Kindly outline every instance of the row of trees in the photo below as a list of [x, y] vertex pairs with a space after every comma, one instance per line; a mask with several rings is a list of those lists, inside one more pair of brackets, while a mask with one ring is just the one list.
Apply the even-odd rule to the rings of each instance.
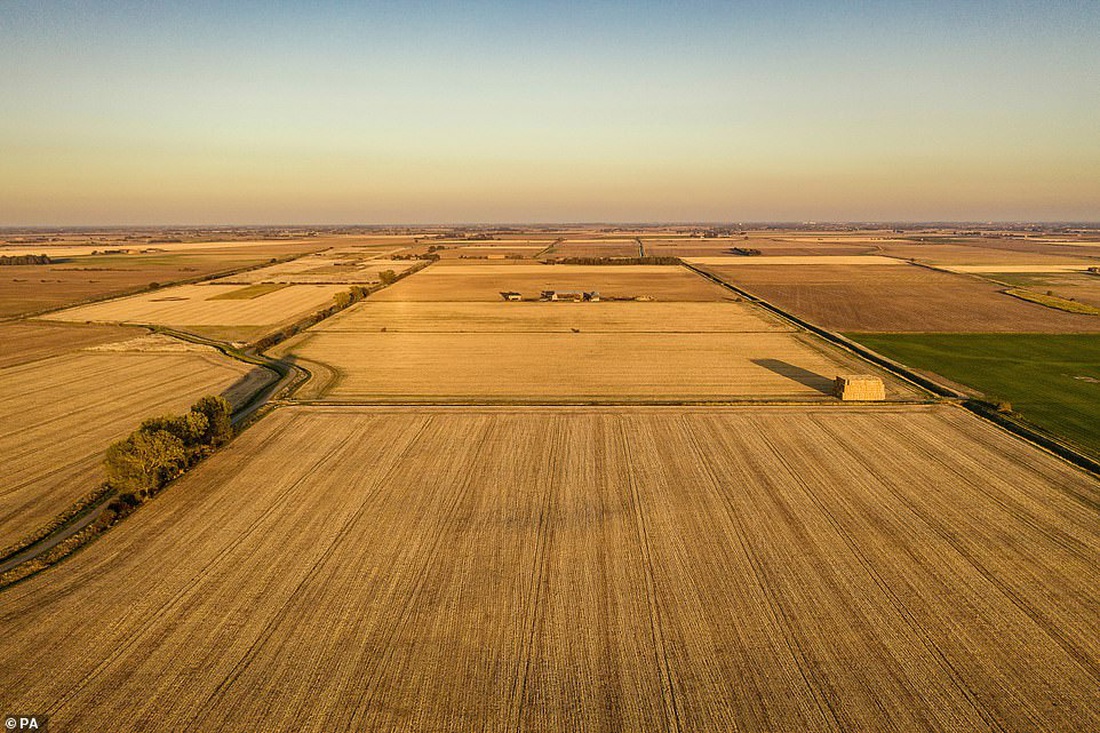
[[53, 263], [50, 257], [44, 254], [37, 255], [31, 254], [23, 255], [6, 255], [0, 256], [0, 266], [7, 265], [45, 265]]
[[543, 260], [547, 264], [583, 265], [589, 266], [596, 265], [678, 265], [682, 262], [678, 257], [666, 256], [611, 257], [579, 257], [571, 256]]
[[165, 416], [148, 419], [127, 438], [112, 445], [107, 451], [105, 466], [109, 486], [119, 492], [121, 501], [133, 505], [155, 494], [169, 481], [181, 474], [219, 446], [224, 445], [232, 436], [231, 405], [221, 396], [205, 396], [193, 405], [187, 414], [176, 416]]

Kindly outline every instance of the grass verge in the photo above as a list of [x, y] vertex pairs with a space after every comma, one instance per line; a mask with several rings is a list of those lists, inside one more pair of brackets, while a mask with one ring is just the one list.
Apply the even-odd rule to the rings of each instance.
[[1011, 288], [1004, 291], [1008, 295], [1054, 309], [1072, 313], [1091, 315], [1100, 315], [1100, 309], [1090, 305], [1052, 295], [1048, 295], [1018, 288]]

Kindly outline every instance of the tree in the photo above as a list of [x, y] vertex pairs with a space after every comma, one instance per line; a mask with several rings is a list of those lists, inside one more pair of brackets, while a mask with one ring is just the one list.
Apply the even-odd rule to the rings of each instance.
[[139, 431], [149, 433], [163, 431], [178, 438], [184, 447], [188, 465], [195, 462], [207, 444], [207, 436], [209, 425], [209, 420], [206, 415], [200, 412], [192, 411], [184, 415], [178, 416], [166, 416], [148, 419], [142, 423]]
[[222, 445], [230, 440], [233, 434], [232, 421], [232, 408], [229, 402], [221, 396], [207, 395], [198, 400], [191, 408], [191, 412], [199, 414], [206, 418], [207, 424], [202, 439], [203, 445], [215, 448]]
[[379, 273], [380, 282], [384, 285], [389, 285], [396, 281], [397, 277], [396, 273], [392, 270], [384, 270]]
[[347, 292], [339, 292], [334, 295], [334, 301], [337, 308], [344, 308], [351, 304], [352, 300], [352, 295]]
[[186, 449], [179, 438], [164, 430], [138, 430], [125, 440], [117, 442], [108, 449], [105, 464], [109, 485], [121, 492], [132, 492], [141, 496], [150, 496], [183, 469], [187, 459]]

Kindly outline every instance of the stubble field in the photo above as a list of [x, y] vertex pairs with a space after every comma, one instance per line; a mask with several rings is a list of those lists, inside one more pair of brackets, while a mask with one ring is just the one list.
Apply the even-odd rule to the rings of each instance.
[[[665, 270], [677, 280], [663, 292], [686, 296], [683, 302], [631, 302], [541, 303], [465, 300], [470, 293], [479, 293], [486, 279], [503, 279], [506, 271], [539, 269], [531, 266], [455, 266], [438, 275], [436, 264], [374, 296], [280, 347], [280, 351], [319, 365], [332, 378], [306, 395], [339, 401], [402, 402], [600, 401], [651, 402], [797, 399], [827, 400], [836, 374], [868, 370], [868, 366], [801, 333], [750, 304], [726, 301], [702, 302], [693, 299], [727, 292], [684, 268], [596, 266], [561, 266], [579, 280], [597, 279], [612, 289], [651, 275], [646, 270]], [[889, 397], [915, 397], [916, 393], [887, 378]], [[437, 300], [420, 300], [428, 288]]]
[[[104, 477], [99, 464], [109, 444], [128, 435], [142, 420], [156, 415], [184, 411], [201, 395], [222, 393], [239, 383], [252, 389], [262, 383], [246, 378], [253, 368], [209, 350], [192, 350], [187, 352], [79, 351], [0, 369], [0, 453], [5, 457], [0, 475], [0, 548], [28, 535], [80, 497], [96, 488]], [[236, 391], [228, 395], [239, 399], [247, 396]]]
[[68, 562], [0, 594], [0, 694], [5, 709], [45, 711], [60, 731], [381, 730], [1088, 730], [1100, 725], [1097, 602], [1100, 532], [1095, 521], [1096, 481], [949, 406], [891, 408], [561, 409], [280, 409], [183, 480], [147, 510]]
[[235, 327], [242, 338], [270, 329], [279, 324], [289, 322], [332, 304], [334, 294], [348, 290], [344, 285], [293, 285], [254, 297], [239, 299], [227, 297], [249, 286], [233, 285], [198, 284], [172, 287], [138, 295], [64, 310], [45, 316], [49, 320], [75, 322], [94, 322], [151, 324], [177, 327], [186, 330], [190, 327]]
[[999, 292], [1003, 288], [974, 276], [946, 273], [917, 266], [835, 265], [799, 266], [795, 265], [747, 266], [708, 264], [702, 268], [819, 326], [842, 331], [935, 332], [1037, 332], [1064, 333], [1100, 331], [1100, 319], [1063, 312], [1017, 299]]
[[[47, 253], [62, 260], [49, 265], [0, 266], [0, 317], [37, 312], [86, 300], [142, 289], [154, 282], [164, 284], [261, 264], [271, 259], [297, 255], [323, 248], [323, 244], [312, 242], [261, 241], [235, 244], [224, 243], [219, 247], [204, 246], [218, 243], [196, 243], [177, 246], [177, 250], [144, 254], [70, 255], [55, 251], [49, 247], [33, 246], [29, 248], [0, 248], [0, 255], [25, 249], [34, 254]], [[98, 244], [80, 248], [80, 252], [107, 248]]]
[[537, 299], [541, 290], [582, 291], [598, 291], [603, 298], [621, 298], [630, 299], [641, 297], [664, 301], [717, 301], [731, 299], [728, 292], [681, 267], [675, 266], [589, 266], [525, 264], [481, 264], [474, 262], [452, 260], [435, 264], [372, 296], [375, 301], [501, 301], [501, 291], [518, 291], [526, 298]]
[[17, 320], [0, 323], [0, 342], [5, 346], [0, 353], [0, 369], [63, 354], [73, 350], [140, 336], [147, 332], [143, 329], [113, 325], [60, 323], [54, 322]]

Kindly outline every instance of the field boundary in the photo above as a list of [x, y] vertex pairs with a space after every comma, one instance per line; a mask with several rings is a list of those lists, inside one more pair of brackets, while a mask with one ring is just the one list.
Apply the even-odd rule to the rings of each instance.
[[38, 318], [44, 315], [83, 306], [132, 296], [176, 286], [200, 283], [289, 262], [333, 248], [329, 246], [317, 250], [280, 258], [272, 258], [265, 262], [178, 280], [172, 280], [161, 283], [155, 289], [148, 285], [91, 297], [62, 305], [0, 318], [0, 323]]
[[[105, 527], [91, 526], [108, 503], [117, 498], [117, 493], [101, 485], [66, 508], [47, 523], [0, 551], [0, 590], [33, 575], [71, 555], [117, 524], [121, 517]], [[354, 300], [343, 306], [333, 305], [271, 333], [281, 336], [289, 327], [297, 330], [261, 350], [254, 344], [245, 348], [239, 348], [225, 342], [165, 326], [142, 324], [131, 324], [187, 342], [211, 347], [227, 357], [257, 367], [269, 369], [279, 377], [276, 381], [255, 391], [232, 415], [235, 437], [281, 404], [292, 403], [289, 396], [315, 376], [310, 370], [290, 359], [268, 357], [263, 351], [359, 302]], [[399, 273], [396, 281], [429, 265], [430, 260]], [[368, 288], [364, 298], [388, 285]], [[108, 299], [127, 296], [116, 295]]]
[[843, 336], [806, 321], [763, 299], [728, 282], [714, 274], [685, 262], [685, 267], [756, 304], [776, 315], [841, 347], [905, 380], [915, 384], [940, 397], [956, 403], [973, 414], [1095, 476], [1100, 476], [1100, 463], [1064, 441], [1048, 434], [1016, 417], [1002, 413], [994, 406], [939, 383], [914, 371], [903, 364], [880, 354]]

